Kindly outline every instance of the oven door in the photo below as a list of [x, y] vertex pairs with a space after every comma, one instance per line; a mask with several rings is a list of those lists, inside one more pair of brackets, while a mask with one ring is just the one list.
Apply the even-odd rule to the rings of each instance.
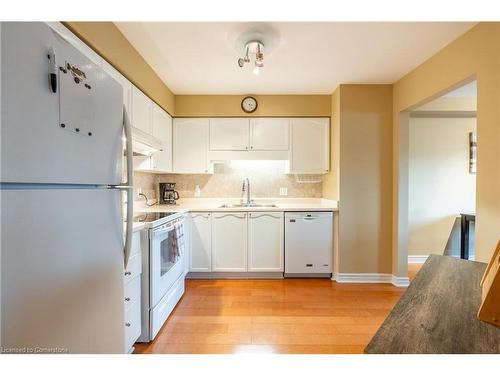
[[175, 233], [174, 225], [169, 223], [151, 230], [150, 243], [151, 254], [150, 255], [150, 292], [151, 308], [154, 308], [161, 299], [169, 290], [178, 278], [183, 274], [185, 253], [184, 255], [184, 241], [179, 241], [181, 247], [179, 250], [180, 256], [177, 256], [173, 248], [173, 241]]

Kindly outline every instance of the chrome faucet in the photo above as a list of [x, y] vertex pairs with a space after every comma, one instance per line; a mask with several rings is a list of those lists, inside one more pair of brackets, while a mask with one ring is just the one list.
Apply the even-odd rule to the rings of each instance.
[[250, 205], [251, 204], [250, 191], [250, 183], [249, 178], [245, 178], [243, 182], [242, 188], [242, 192], [244, 193], [246, 192], [247, 197], [246, 201], [246, 205]]

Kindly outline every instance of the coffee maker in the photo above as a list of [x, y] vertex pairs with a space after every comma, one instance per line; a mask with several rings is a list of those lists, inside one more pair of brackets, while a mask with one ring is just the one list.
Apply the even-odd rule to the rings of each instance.
[[164, 204], [175, 205], [177, 200], [179, 199], [179, 195], [177, 191], [175, 191], [175, 183], [171, 183], [167, 182], [168, 183], [159, 183], [160, 200], [160, 204]]

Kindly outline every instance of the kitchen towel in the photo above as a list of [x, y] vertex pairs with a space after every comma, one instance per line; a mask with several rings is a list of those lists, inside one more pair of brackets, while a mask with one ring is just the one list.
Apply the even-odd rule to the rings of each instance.
[[181, 255], [183, 254], [184, 250], [184, 227], [182, 223], [177, 223], [174, 225], [174, 229], [172, 237], [171, 248], [171, 258], [174, 263], [177, 262]]

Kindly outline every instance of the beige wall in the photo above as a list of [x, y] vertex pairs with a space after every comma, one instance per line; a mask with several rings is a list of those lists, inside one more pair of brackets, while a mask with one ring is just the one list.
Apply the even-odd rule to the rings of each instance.
[[477, 109], [477, 97], [440, 97], [415, 109], [415, 111], [444, 112], [442, 111], [451, 112], [475, 112]]
[[331, 95], [254, 95], [258, 102], [258, 108], [254, 113], [250, 114], [245, 113], [241, 108], [241, 100], [247, 95], [176, 95], [176, 117], [192, 117], [242, 116], [280, 116], [284, 117], [289, 116], [316, 116], [329, 117], [331, 114], [330, 104], [331, 106]]
[[136, 86], [149, 96], [150, 98], [172, 115], [174, 115], [175, 109], [175, 100], [174, 95], [143, 58], [128, 41], [112, 22], [64, 22], [64, 25], [80, 38], [119, 71]]
[[339, 273], [391, 273], [391, 255], [392, 169], [391, 165], [392, 127], [392, 85], [340, 85], [340, 202], [339, 225]]
[[469, 132], [476, 132], [476, 118], [410, 118], [409, 134], [409, 236], [408, 255], [416, 255], [443, 254], [457, 217], [461, 213], [475, 213], [475, 192], [476, 182], [475, 174], [469, 173]]
[[323, 185], [323, 197], [328, 199], [339, 200], [339, 187], [340, 171], [339, 169], [340, 163], [339, 159], [340, 155], [340, 88], [338, 88], [331, 94], [331, 116], [330, 127], [331, 125], [330, 134], [330, 172], [324, 176]]
[[394, 84], [393, 149], [393, 244], [393, 274], [405, 277], [407, 270], [407, 257], [405, 245], [407, 239], [404, 235], [407, 229], [404, 217], [407, 212], [407, 184], [400, 168], [400, 163], [404, 161], [407, 151], [405, 121], [401, 121], [400, 113], [435, 98], [445, 92], [477, 77], [478, 92], [477, 113], [478, 159], [476, 200], [477, 204], [476, 239], [476, 259], [484, 262], [488, 261], [500, 236], [500, 124], [499, 119], [500, 97], [499, 93], [500, 81], [500, 23], [481, 23], [453, 42]]

